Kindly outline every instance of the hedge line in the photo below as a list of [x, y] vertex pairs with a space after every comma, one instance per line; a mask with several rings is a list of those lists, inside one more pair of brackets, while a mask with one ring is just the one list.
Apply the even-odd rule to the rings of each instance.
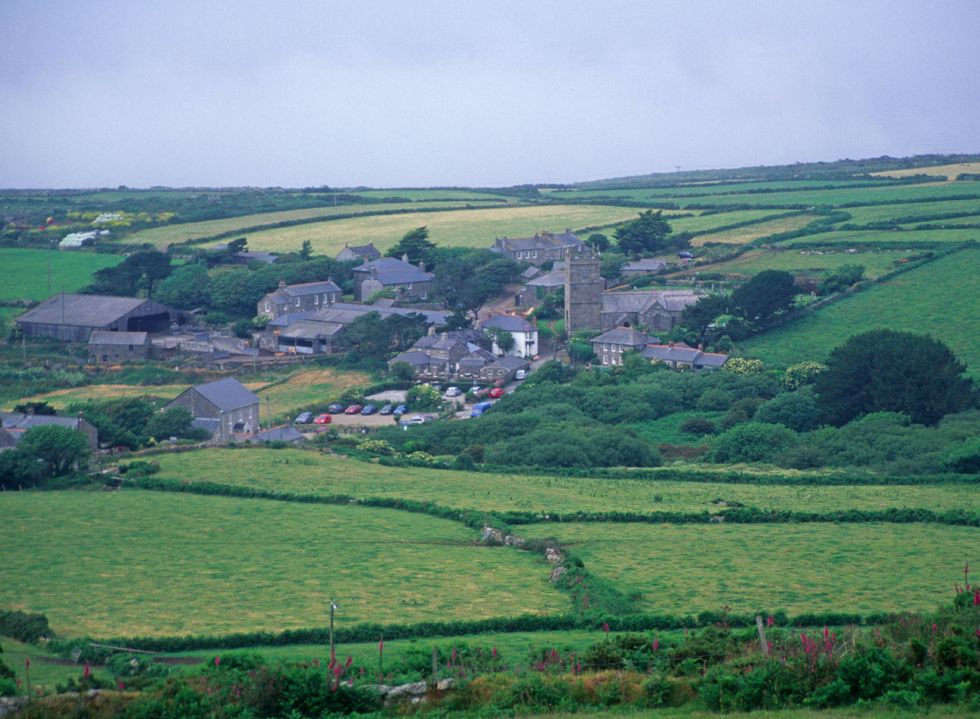
[[926, 522], [959, 526], [980, 526], [980, 515], [963, 510], [935, 511], [926, 509], [846, 510], [831, 512], [800, 512], [788, 510], [764, 510], [752, 507], [732, 508], [720, 513], [660, 512], [645, 513], [625, 512], [576, 512], [570, 513], [513, 511], [486, 512], [467, 509], [452, 509], [432, 503], [396, 498], [369, 497], [360, 499], [349, 495], [313, 495], [281, 492], [211, 483], [186, 483], [151, 476], [139, 478], [132, 486], [140, 489], [315, 504], [350, 505], [401, 510], [459, 522], [470, 528], [479, 529], [489, 525], [509, 533], [510, 526], [550, 522], [620, 522], [694, 524], [715, 521], [720, 517], [726, 522], [740, 524], [814, 522], [834, 522], [857, 523], [867, 522], [906, 523]]
[[[735, 627], [755, 626], [754, 615], [729, 615], [717, 612], [704, 612], [694, 616], [637, 614], [620, 616], [526, 615], [479, 620], [404, 624], [365, 623], [350, 627], [336, 627], [334, 633], [336, 644], [375, 641], [382, 634], [386, 640], [446, 637], [472, 634], [575, 630], [602, 630], [606, 624], [611, 631], [634, 631], [694, 629], [723, 623]], [[327, 644], [329, 631], [323, 627], [285, 630], [281, 632], [247, 632], [222, 635], [194, 635], [163, 637], [126, 637], [93, 640], [89, 639], [51, 642], [50, 648], [65, 657], [74, 648], [93, 641], [103, 644], [147, 651], [176, 652], [209, 649], [236, 649], [258, 646], [277, 646], [295, 644]], [[799, 627], [861, 625], [867, 626], [883, 624], [896, 617], [885, 613], [863, 615], [850, 613], [803, 614], [790, 618], [782, 611], [771, 613], [777, 625]], [[759, 611], [767, 617], [771, 612]]]

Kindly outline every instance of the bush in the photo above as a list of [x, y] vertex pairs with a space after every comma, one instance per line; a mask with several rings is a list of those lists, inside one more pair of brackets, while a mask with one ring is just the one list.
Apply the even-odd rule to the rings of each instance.
[[763, 423], [780, 424], [798, 432], [803, 432], [815, 429], [818, 425], [819, 410], [816, 395], [810, 387], [804, 387], [795, 392], [782, 393], [760, 406], [754, 416], [755, 421]]
[[967, 474], [980, 474], [980, 437], [975, 437], [962, 443], [949, 448], [945, 454], [943, 461], [944, 468], [949, 471]]
[[29, 613], [18, 610], [11, 611], [0, 611], [0, 635], [10, 637], [24, 643], [31, 643], [43, 637], [53, 637], [54, 635], [49, 626], [47, 617], [43, 614]]
[[717, 433], [717, 429], [713, 422], [705, 418], [697, 417], [691, 417], [683, 422], [680, 427], [681, 431], [690, 434], [702, 436], [705, 435], [712, 435]]
[[703, 411], [724, 411], [730, 408], [734, 399], [731, 393], [722, 389], [712, 388], [702, 393], [696, 404], [696, 409]]
[[779, 454], [793, 447], [797, 440], [795, 432], [781, 425], [775, 424], [767, 424], [754, 421], [739, 425], [721, 434], [714, 440], [709, 456], [711, 460], [718, 463], [759, 462], [771, 461]]

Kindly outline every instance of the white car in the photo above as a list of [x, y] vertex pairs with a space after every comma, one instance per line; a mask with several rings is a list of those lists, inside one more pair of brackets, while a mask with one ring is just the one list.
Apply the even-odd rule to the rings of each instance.
[[448, 397], [454, 397], [461, 396], [463, 393], [459, 387], [455, 386], [451, 386], [446, 390], [445, 395]]
[[414, 425], [426, 423], [426, 418], [421, 415], [415, 415], [408, 419], [405, 423], [406, 424]]

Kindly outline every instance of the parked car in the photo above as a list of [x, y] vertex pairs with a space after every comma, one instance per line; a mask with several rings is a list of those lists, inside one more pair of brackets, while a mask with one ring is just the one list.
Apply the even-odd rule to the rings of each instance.
[[317, 425], [326, 425], [331, 423], [332, 419], [331, 415], [325, 413], [321, 414], [315, 418], [314, 423]]
[[342, 404], [337, 403], [333, 403], [328, 406], [327, 411], [332, 414], [336, 414], [343, 413], [346, 407]]
[[303, 412], [296, 417], [294, 421], [295, 424], [308, 424], [312, 422], [314, 415], [310, 412]]
[[449, 386], [444, 394], [448, 397], [457, 397], [463, 394], [462, 390], [456, 386]]
[[426, 419], [423, 415], [414, 415], [405, 422], [405, 424], [416, 425], [425, 423]]
[[491, 407], [493, 403], [488, 401], [483, 401], [485, 402], [480, 402], [474, 405], [471, 410], [470, 417], [478, 417], [480, 416]]
[[361, 415], [371, 415], [377, 412], [377, 406], [373, 404], [369, 404], [364, 406], [361, 410]]
[[379, 414], [384, 415], [391, 415], [393, 410], [393, 405], [390, 403], [383, 405], [379, 411]]
[[520, 381], [524, 380], [527, 376], [527, 371], [523, 369], [518, 369], [515, 373], [515, 379]]
[[493, 399], [498, 399], [504, 396], [505, 392], [504, 387], [494, 387], [489, 391], [488, 396]]
[[406, 413], [408, 408], [406, 404], [400, 404], [393, 410], [392, 414], [397, 417], [400, 417]]
[[348, 406], [344, 412], [345, 414], [350, 415], [355, 415], [361, 412], [363, 406], [359, 404], [353, 404]]
[[693, 259], [694, 257], [693, 253], [686, 251], [682, 251], [677, 253], [677, 257], [681, 259]]

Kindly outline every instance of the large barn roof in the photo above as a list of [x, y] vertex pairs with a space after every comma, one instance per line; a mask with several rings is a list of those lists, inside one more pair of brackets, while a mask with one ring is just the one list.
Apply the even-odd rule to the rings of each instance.
[[43, 302], [17, 318], [18, 322], [42, 324], [69, 325], [98, 328], [108, 325], [150, 301], [146, 299], [97, 295], [59, 294]]
[[193, 387], [196, 391], [221, 410], [230, 410], [244, 407], [259, 403], [259, 398], [235, 379], [230, 377]]

